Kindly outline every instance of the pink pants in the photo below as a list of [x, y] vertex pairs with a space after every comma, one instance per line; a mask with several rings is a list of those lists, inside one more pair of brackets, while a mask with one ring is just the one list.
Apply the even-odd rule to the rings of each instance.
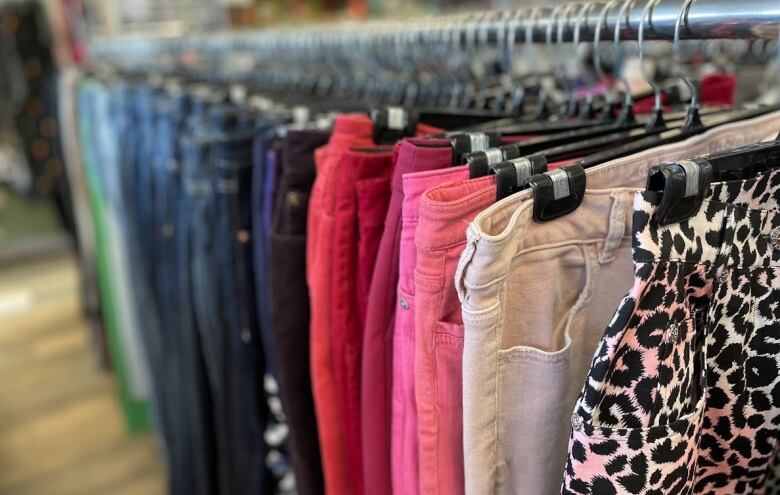
[[[396, 311], [403, 196], [403, 174], [448, 168], [453, 160], [449, 140], [419, 139], [403, 139], [395, 145], [394, 172], [388, 186], [389, 202], [383, 221], [383, 230], [375, 254], [376, 261], [368, 289], [359, 286], [359, 297], [364, 294], [367, 298], [363, 339], [361, 381], [361, 410], [364, 483], [372, 495], [389, 495], [395, 486], [395, 493], [416, 493], [417, 479], [416, 426], [410, 429], [412, 443], [400, 441], [405, 436], [391, 437], [391, 426], [393, 410], [392, 390], [394, 316]], [[371, 204], [359, 205], [360, 211], [371, 208]], [[414, 445], [413, 453], [408, 453], [408, 445]], [[395, 448], [396, 456], [391, 455], [391, 446]]]
[[402, 215], [399, 256], [399, 275], [397, 287], [397, 303], [395, 307], [395, 323], [393, 333], [392, 414], [392, 471], [393, 493], [403, 495], [419, 493], [418, 458], [418, 433], [414, 367], [415, 363], [415, 294], [414, 273], [416, 257], [414, 242], [414, 237], [418, 222], [418, 208], [421, 196], [426, 190], [447, 181], [463, 177], [469, 173], [462, 167], [449, 167], [438, 170], [403, 175], [403, 192]]
[[[496, 192], [493, 175], [479, 179], [454, 181], [429, 190], [422, 195], [419, 205], [419, 220], [415, 235], [416, 267], [413, 275], [416, 300], [413, 332], [415, 349], [414, 377], [416, 397], [420, 464], [420, 493], [429, 494], [456, 495], [464, 493], [464, 480], [462, 426], [462, 378], [463, 326], [459, 301], [453, 282], [460, 255], [466, 244], [466, 226], [481, 211], [495, 202]], [[469, 176], [465, 166], [452, 169], [450, 178], [455, 178], [461, 169], [461, 180]]]

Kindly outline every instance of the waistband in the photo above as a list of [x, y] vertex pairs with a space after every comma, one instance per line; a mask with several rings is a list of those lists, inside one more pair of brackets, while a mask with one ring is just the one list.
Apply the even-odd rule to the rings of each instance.
[[651, 192], [637, 192], [634, 199], [633, 234], [634, 259], [638, 262], [675, 261], [716, 265], [723, 264], [732, 268], [748, 268], [780, 266], [780, 169], [775, 170], [762, 176], [744, 181], [732, 181], [713, 184], [710, 193], [697, 213], [687, 220], [674, 224], [659, 226], [652, 220], [656, 207], [656, 194]]
[[403, 175], [403, 189], [402, 216], [405, 221], [416, 221], [419, 217], [419, 206], [422, 195], [428, 190], [452, 181], [468, 179], [468, 169], [464, 167], [448, 167], [440, 169], [406, 174]]
[[393, 162], [393, 146], [377, 146], [369, 148], [351, 148], [345, 152], [340, 165], [346, 171], [344, 172], [351, 175], [357, 180], [378, 177], [390, 176], [392, 172]]
[[282, 148], [285, 155], [290, 157], [291, 161], [295, 161], [302, 156], [309, 156], [318, 148], [326, 144], [330, 136], [330, 132], [322, 130], [302, 130], [288, 129], [282, 141]]
[[[353, 207], [355, 195], [355, 181], [365, 179], [384, 176], [388, 177], [392, 174], [393, 158], [393, 147], [383, 147], [376, 150], [362, 150], [354, 149], [346, 150], [341, 156], [340, 160], [331, 167], [322, 168], [322, 164], [318, 163], [318, 175], [317, 180], [324, 180], [321, 186], [322, 202], [322, 209], [326, 215], [330, 216], [334, 215], [336, 211], [347, 210]], [[332, 154], [326, 159], [333, 159]]]
[[291, 182], [304, 182], [310, 187], [316, 175], [314, 160], [314, 155], [317, 149], [326, 144], [330, 134], [325, 131], [305, 131], [289, 130], [282, 142], [281, 163], [282, 175]]
[[452, 162], [452, 150], [449, 141], [441, 139], [426, 139], [413, 138], [401, 140], [397, 147], [396, 164], [391, 186], [400, 193], [404, 193], [404, 182], [403, 175], [412, 173], [427, 171], [449, 167]]
[[354, 146], [369, 146], [373, 144], [372, 130], [373, 126], [371, 119], [367, 115], [355, 113], [351, 114], [343, 114], [336, 117], [328, 144], [329, 150], [342, 150]]
[[423, 194], [420, 200], [418, 229], [415, 235], [415, 243], [418, 248], [435, 250], [466, 242], [466, 229], [470, 220], [482, 210], [495, 201], [495, 181], [493, 175], [476, 179], [468, 179], [468, 166], [455, 167], [462, 171], [464, 179], [452, 182], [430, 189]]
[[[648, 168], [656, 164], [686, 158], [753, 143], [774, 134], [780, 126], [780, 111], [765, 116], [713, 129], [703, 134], [677, 143], [648, 150], [626, 157], [616, 159], [586, 170], [587, 189], [602, 189], [628, 187], [637, 189], [644, 188]], [[532, 197], [531, 190], [524, 190], [496, 203], [479, 214], [474, 221], [474, 227], [482, 239], [499, 238], [511, 235], [514, 229], [518, 207]]]
[[481, 234], [473, 221], [468, 227], [467, 236], [470, 249], [461, 261], [464, 265], [469, 262], [477, 268], [464, 271], [465, 285], [469, 287], [484, 287], [489, 286], [501, 279], [508, 273], [513, 257], [521, 253], [567, 245], [582, 244], [596, 244], [600, 246], [599, 259], [604, 262], [612, 261], [615, 249], [631, 234], [633, 196], [636, 190], [632, 188], [587, 190], [582, 203], [574, 212], [550, 222], [538, 223], [533, 220], [533, 203], [529, 200], [519, 206], [512, 217], [512, 226], [508, 235], [490, 237]]

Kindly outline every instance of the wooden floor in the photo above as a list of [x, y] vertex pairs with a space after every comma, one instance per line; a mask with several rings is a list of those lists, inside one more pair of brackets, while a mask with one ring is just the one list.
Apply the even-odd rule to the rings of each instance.
[[149, 433], [129, 436], [125, 429], [111, 374], [100, 370], [91, 346], [88, 327], [79, 310], [77, 273], [73, 259], [66, 257], [0, 269], [0, 495], [66, 495], [70, 494], [155, 495], [165, 493], [164, 473], [153, 436]]

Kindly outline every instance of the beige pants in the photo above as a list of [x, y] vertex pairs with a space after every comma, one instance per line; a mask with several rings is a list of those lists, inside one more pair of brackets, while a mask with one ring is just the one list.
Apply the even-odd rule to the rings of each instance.
[[497, 203], [480, 214], [468, 227], [468, 240], [454, 280], [461, 300], [465, 334], [463, 363], [464, 455], [466, 494], [559, 494], [567, 450], [568, 429], [573, 408], [588, 371], [595, 348], [618, 303], [632, 285], [631, 226], [633, 192], [645, 185], [648, 166], [760, 141], [780, 129], [780, 112], [716, 129], [700, 136], [607, 163], [587, 171], [587, 191], [582, 205], [571, 214], [547, 223], [533, 222], [531, 193], [527, 190]]

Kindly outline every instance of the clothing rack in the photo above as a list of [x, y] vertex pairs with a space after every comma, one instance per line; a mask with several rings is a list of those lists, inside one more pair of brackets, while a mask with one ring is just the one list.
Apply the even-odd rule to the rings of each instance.
[[[516, 43], [524, 42], [527, 32], [535, 43], [547, 43], [573, 40], [578, 32], [580, 41], [591, 41], [601, 19], [601, 40], [612, 39], [615, 28], [620, 22], [619, 37], [624, 40], [636, 40], [646, 3], [638, 0], [568, 4], [554, 8], [538, 7], [504, 11], [492, 11], [398, 20], [388, 19], [357, 23], [348, 22], [297, 27], [284, 27], [246, 32], [196, 33], [184, 36], [167, 37], [131, 36], [92, 39], [89, 45], [92, 56], [109, 59], [117, 55], [146, 56], [154, 53], [191, 51], [202, 53], [245, 51], [276, 53], [280, 50], [290, 51], [342, 48], [353, 50], [385, 43], [403, 44], [436, 43], [507, 43], [513, 33]], [[678, 16], [680, 16], [680, 39], [723, 39], [768, 40], [777, 39], [780, 25], [780, 4], [775, 0], [749, 0], [735, 5], [732, 0], [658, 0], [645, 17], [644, 40], [673, 40]]]

